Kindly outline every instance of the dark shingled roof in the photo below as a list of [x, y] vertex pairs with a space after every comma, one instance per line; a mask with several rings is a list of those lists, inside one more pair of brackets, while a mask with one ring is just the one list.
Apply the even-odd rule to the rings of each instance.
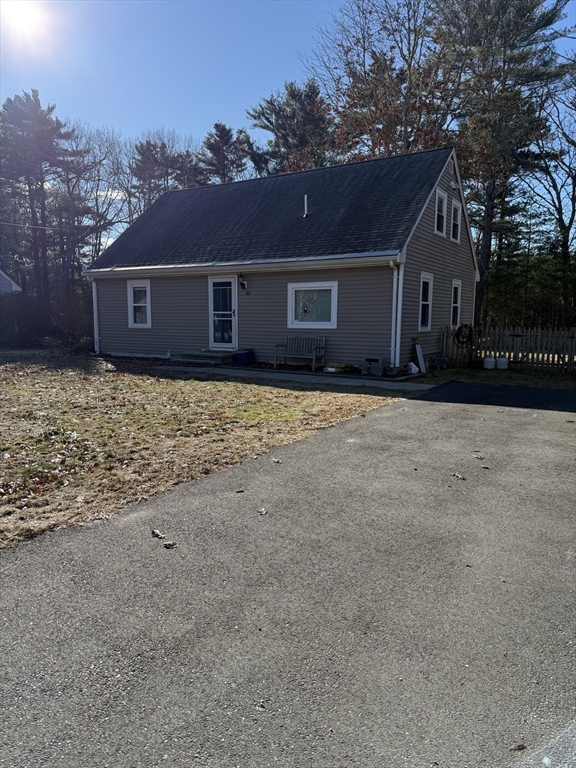
[[[451, 147], [227, 184], [188, 189], [164, 194], [92, 264], [91, 269], [118, 267], [193, 264], [244, 263], [279, 259], [310, 258], [343, 254], [400, 250], [405, 244], [451, 153]], [[304, 194], [308, 202], [308, 216], [304, 218]]]

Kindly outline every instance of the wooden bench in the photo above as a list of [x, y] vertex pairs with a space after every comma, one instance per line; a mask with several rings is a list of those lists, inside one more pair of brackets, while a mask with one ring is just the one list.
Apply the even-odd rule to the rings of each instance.
[[286, 364], [286, 357], [312, 358], [312, 370], [315, 371], [317, 359], [323, 359], [325, 354], [325, 337], [310, 337], [286, 336], [285, 343], [275, 344], [274, 370], [277, 368], [278, 357], [283, 357]]

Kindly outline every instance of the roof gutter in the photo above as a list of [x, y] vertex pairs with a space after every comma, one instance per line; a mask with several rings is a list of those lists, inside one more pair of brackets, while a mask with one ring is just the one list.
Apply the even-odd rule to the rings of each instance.
[[98, 268], [94, 269], [88, 268], [82, 272], [83, 276], [90, 278], [128, 277], [136, 274], [140, 276], [174, 276], [214, 274], [230, 272], [231, 268], [236, 268], [244, 272], [294, 271], [304, 269], [315, 269], [342, 268], [358, 266], [378, 266], [386, 264], [385, 258], [401, 263], [405, 257], [405, 253], [397, 249], [369, 252], [307, 257], [295, 257], [280, 259], [258, 259], [242, 261], [218, 262], [210, 262], [199, 264], [165, 265], [156, 265]]

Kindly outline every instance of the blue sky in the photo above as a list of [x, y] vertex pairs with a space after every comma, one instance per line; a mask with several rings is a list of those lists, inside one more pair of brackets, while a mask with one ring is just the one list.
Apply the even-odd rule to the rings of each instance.
[[310, 53], [318, 27], [326, 24], [340, 4], [335, 0], [2, 0], [0, 95], [2, 103], [8, 97], [37, 87], [43, 104], [56, 104], [56, 115], [62, 119], [79, 120], [96, 127], [113, 127], [125, 137], [135, 137], [148, 130], [161, 127], [201, 140], [218, 119], [236, 128], [250, 127], [244, 111], [281, 88], [286, 80], [304, 81], [306, 74], [302, 60]]

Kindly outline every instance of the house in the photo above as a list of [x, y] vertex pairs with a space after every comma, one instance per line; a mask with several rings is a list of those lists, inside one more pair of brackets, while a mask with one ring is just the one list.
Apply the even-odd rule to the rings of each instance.
[[12, 346], [18, 343], [18, 334], [16, 318], [17, 316], [16, 299], [15, 298], [22, 290], [20, 286], [2, 270], [0, 268], [0, 347]]
[[2, 270], [0, 268], [0, 295], [18, 293], [23, 289]]
[[477, 267], [455, 154], [451, 147], [282, 175], [165, 193], [84, 272], [93, 284], [95, 351], [113, 355], [172, 357], [205, 350], [226, 351], [253, 349], [258, 361], [273, 361], [275, 345], [288, 335], [326, 337], [326, 360], [361, 365], [367, 356], [384, 357], [385, 363], [399, 366], [414, 359], [414, 338], [422, 347], [425, 359], [441, 351], [442, 329], [472, 322]]

